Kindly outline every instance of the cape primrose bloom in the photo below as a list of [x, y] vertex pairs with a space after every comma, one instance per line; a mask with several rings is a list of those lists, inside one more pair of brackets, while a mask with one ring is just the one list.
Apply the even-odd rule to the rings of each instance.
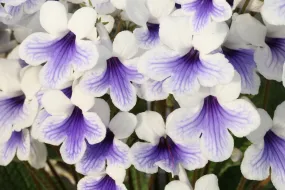
[[59, 89], [67, 82], [72, 79], [73, 72], [77, 73], [85, 71], [90, 69], [96, 65], [98, 58], [98, 54], [96, 46], [90, 41], [86, 40], [81, 40], [85, 37], [94, 29], [94, 23], [95, 25], [97, 15], [94, 9], [87, 7], [81, 8], [74, 13], [69, 21], [67, 15], [64, 5], [56, 1], [47, 1], [42, 7], [40, 13], [40, 20], [42, 27], [49, 33], [35, 33], [26, 38], [20, 46], [20, 57], [30, 65], [39, 65], [46, 62], [40, 74], [40, 79], [43, 86], [49, 88], [55, 88]]
[[96, 99], [96, 105], [94, 110], [102, 119], [104, 123], [107, 127], [107, 132], [105, 138], [100, 143], [91, 145], [92, 144], [87, 144], [87, 148], [85, 153], [81, 160], [76, 164], [76, 171], [83, 174], [88, 175], [93, 175], [104, 170], [107, 162], [107, 166], [116, 166], [124, 168], [128, 168], [131, 164], [130, 160], [128, 158], [129, 151], [129, 147], [119, 139], [126, 139], [133, 133], [137, 123], [137, 119], [133, 114], [126, 112], [119, 112], [110, 122], [110, 109], [108, 105], [105, 101], [100, 99]]
[[146, 49], [150, 49], [160, 44], [159, 30], [160, 26], [160, 19], [170, 14], [174, 10], [175, 4], [174, 0], [138, 0], [140, 1], [127, 0], [125, 9], [128, 16], [130, 20], [131, 20], [141, 27], [134, 30], [134, 34], [138, 42], [140, 48]]
[[49, 116], [39, 125], [38, 134], [36, 135], [40, 141], [57, 146], [61, 144], [60, 152], [64, 161], [69, 164], [74, 164], [82, 158], [87, 147], [87, 143], [92, 144], [98, 143], [102, 141], [106, 134], [106, 128], [97, 114], [90, 110], [94, 105], [94, 98], [83, 94], [75, 86], [70, 100], [61, 90], [49, 90], [45, 92], [42, 98], [42, 103], [45, 109], [51, 116]]
[[35, 96], [36, 92], [40, 89], [40, 85], [38, 79], [39, 69], [40, 71], [41, 67], [28, 67], [22, 71], [20, 77], [20, 71], [21, 67], [17, 60], [7, 60], [1, 59], [0, 70], [0, 135], [0, 143], [7, 141], [11, 136], [13, 131], [15, 130], [19, 131], [24, 128], [31, 126], [37, 114], [38, 110], [38, 102]]
[[231, 7], [226, 0], [174, 0], [179, 4], [181, 4], [181, 8], [186, 15], [190, 15], [191, 17], [192, 23], [194, 30], [198, 32], [202, 30], [213, 21], [216, 22], [222, 22], [228, 20], [232, 15], [232, 9]]
[[141, 56], [140, 62], [138, 66], [140, 72], [152, 79], [158, 81], [163, 81], [163, 87], [166, 92], [177, 94], [192, 94], [198, 91], [201, 86], [211, 87], [218, 84], [225, 84], [230, 82], [234, 75], [234, 69], [222, 53], [210, 53], [219, 47], [223, 43], [228, 31], [228, 26], [224, 23], [212, 23], [202, 34], [192, 36], [191, 29], [187, 30], [187, 20], [179, 17], [168, 17], [162, 22], [160, 32], [161, 40], [169, 47], [161, 46], [150, 50]]
[[241, 99], [237, 99], [240, 93], [241, 87], [240, 76], [236, 74], [233, 81], [227, 85], [218, 85], [210, 89], [206, 89], [202, 92], [191, 97], [182, 96], [177, 96], [175, 97], [181, 106], [185, 106], [185, 108], [178, 109], [171, 113], [171, 121], [168, 126], [168, 130], [173, 139], [182, 139], [186, 141], [190, 138], [200, 137], [200, 144], [202, 153], [211, 161], [219, 162], [228, 159], [232, 154], [234, 146], [234, 142], [232, 137], [228, 130], [230, 130], [236, 137], [243, 137], [247, 135], [258, 127], [260, 123], [260, 118], [258, 113], [252, 104], [245, 100]]
[[111, 190], [127, 190], [127, 189], [123, 183], [126, 175], [126, 170], [123, 168], [111, 166], [108, 166], [105, 172], [97, 173], [97, 175], [91, 176], [87, 176], [83, 178], [79, 181], [77, 186], [78, 190], [104, 190], [102, 189]]
[[130, 81], [137, 83], [141, 83], [145, 80], [143, 75], [138, 72], [136, 65], [138, 61], [137, 59], [131, 60], [131, 58], [135, 56], [138, 50], [138, 47], [135, 38], [131, 32], [127, 31], [122, 32], [118, 33], [113, 42], [113, 47], [109, 39], [107, 39], [107, 43], [111, 46], [105, 48], [104, 58], [100, 59], [100, 65], [104, 67], [103, 71], [99, 71], [96, 67], [92, 70], [86, 73], [82, 78], [79, 84], [83, 91], [94, 96], [99, 97], [107, 93], [110, 89], [110, 94], [112, 101], [116, 107], [123, 111], [128, 111], [134, 107], [136, 103], [136, 90], [134, 86]]
[[28, 129], [24, 129], [20, 131], [14, 131], [7, 142], [3, 143], [0, 144], [0, 165], [5, 166], [9, 164], [13, 159], [15, 156], [16, 154], [17, 156], [20, 161], [27, 160], [29, 159], [31, 144], [29, 131]]
[[166, 129], [162, 116], [156, 112], [151, 111], [147, 111], [137, 115], [138, 120], [138, 124], [136, 130], [135, 130], [138, 137], [147, 142], [138, 142], [134, 144], [131, 148], [130, 156], [133, 164], [137, 170], [148, 173], [156, 173], [159, 167], [168, 172], [170, 172], [176, 176], [179, 172], [179, 165], [181, 164], [183, 168], [190, 170], [195, 170], [195, 169], [204, 167], [207, 163], [207, 159], [203, 155], [200, 150], [198, 138], [193, 138], [191, 142], [186, 143], [183, 141], [175, 141], [171, 138], [167, 132], [168, 123], [171, 122], [171, 117], [168, 118], [166, 124]]
[[285, 145], [285, 129], [284, 120], [285, 102], [281, 103], [275, 111], [273, 121], [265, 110], [261, 109], [258, 110], [261, 117], [261, 123], [259, 127], [254, 131], [246, 137], [253, 143], [246, 151], [241, 165], [241, 169], [242, 173], [247, 179], [254, 180], [263, 180], [269, 177], [271, 170], [271, 179], [273, 184], [277, 190], [283, 190], [285, 185], [285, 167], [284, 169], [285, 161], [285, 153], [284, 149]]

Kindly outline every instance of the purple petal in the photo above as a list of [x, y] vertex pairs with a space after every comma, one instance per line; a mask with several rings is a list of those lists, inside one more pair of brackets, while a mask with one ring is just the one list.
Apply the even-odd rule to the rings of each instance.
[[260, 82], [260, 80], [256, 73], [256, 64], [254, 60], [254, 50], [248, 49], [237, 49], [239, 50], [230, 49], [226, 47], [222, 47], [223, 53], [225, 56], [233, 66], [238, 73], [239, 73], [241, 77], [242, 87], [242, 93], [251, 94], [257, 94], [259, 90]]
[[41, 5], [47, 0], [26, 0], [26, 2], [24, 4], [24, 9], [25, 13], [30, 14], [32, 14], [38, 11], [39, 10], [40, 10]]
[[192, 170], [203, 167], [208, 162], [202, 155], [198, 143], [192, 146], [188, 146], [177, 143], [174, 142], [169, 136], [165, 137], [161, 137], [158, 145], [152, 145], [149, 143], [135, 143], [131, 149], [131, 155], [134, 166], [139, 170], [143, 172], [149, 173], [153, 173], [157, 172], [158, 166], [167, 171], [167, 172], [171, 172], [178, 175], [178, 168], [179, 164], [180, 164], [187, 169]]
[[114, 134], [109, 130], [108, 130], [105, 138], [102, 142], [93, 145], [87, 144], [87, 148], [85, 153], [83, 157], [80, 161], [76, 166], [76, 170], [81, 173], [87, 175], [100, 172], [104, 169], [106, 165], [106, 160], [108, 163], [108, 165], [112, 165], [121, 166], [126, 168], [130, 166], [128, 158], [128, 155], [129, 147], [125, 144], [118, 140], [114, 139]]
[[136, 38], [139, 43], [139, 46], [144, 49], [150, 49], [156, 46], [160, 43], [159, 32], [159, 24], [147, 23], [146, 24], [147, 28], [139, 28], [134, 31], [134, 34]]
[[17, 6], [4, 5], [6, 6], [4, 7], [8, 15], [11, 15], [9, 16], [8, 16], [2, 21], [6, 24], [14, 24], [18, 22], [22, 17], [24, 14], [24, 9], [22, 4], [21, 4]]
[[69, 117], [52, 116], [46, 119], [42, 125], [41, 134], [44, 142], [49, 143], [55, 145], [63, 144], [60, 150], [64, 161], [68, 163], [73, 164], [79, 161], [82, 157], [84, 153], [86, 148], [86, 144], [85, 139], [90, 143], [96, 143], [102, 141], [105, 135], [106, 131], [105, 127], [100, 119], [99, 121], [96, 113], [86, 113], [83, 115], [82, 111], [77, 107], [75, 107], [72, 113]]
[[113, 179], [108, 175], [107, 175], [103, 177], [86, 177], [80, 180], [78, 184], [78, 190], [126, 190], [126, 187], [122, 184], [120, 185], [116, 184], [115, 180]]

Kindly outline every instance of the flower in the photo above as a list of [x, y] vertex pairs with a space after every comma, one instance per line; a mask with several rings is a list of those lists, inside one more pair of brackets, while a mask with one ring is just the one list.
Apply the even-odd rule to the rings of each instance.
[[30, 146], [30, 152], [28, 161], [30, 165], [36, 169], [40, 169], [45, 167], [47, 159], [47, 148], [45, 144], [36, 140], [31, 137], [30, 138], [31, 141]]
[[135, 29], [133, 32], [138, 42], [139, 47], [143, 49], [150, 49], [157, 46], [161, 43], [159, 35], [160, 24], [160, 20], [164, 17], [168, 15], [174, 10], [175, 4], [174, 0], [151, 0], [139, 1], [127, 0], [125, 6], [125, 10], [130, 20], [136, 23], [140, 27]]
[[222, 53], [209, 53], [220, 47], [226, 37], [228, 30], [228, 26], [224, 23], [213, 23], [202, 33], [198, 35], [194, 35], [187, 29], [191, 28], [185, 19], [178, 17], [168, 17], [161, 22], [160, 35], [162, 42], [167, 46], [159, 46], [148, 51], [141, 56], [138, 67], [139, 71], [151, 79], [158, 81], [163, 81], [163, 87], [166, 92], [176, 94], [193, 94], [197, 92], [201, 86], [211, 87], [217, 84], [225, 84], [230, 82], [234, 75], [234, 69]]
[[264, 4], [261, 9], [261, 12], [262, 16], [266, 21], [267, 22], [274, 25], [284, 25], [285, 23], [284, 14], [285, 6], [285, 2], [281, 0], [264, 0]]
[[96, 176], [87, 176], [81, 179], [78, 184], [77, 186], [78, 190], [100, 190], [104, 189], [117, 190], [127, 190], [124, 184], [123, 183], [126, 173], [125, 169], [123, 168], [117, 167], [113, 167], [109, 166], [105, 169], [107, 170]]
[[217, 162], [223, 161], [229, 158], [233, 152], [234, 142], [232, 137], [228, 130], [237, 137], [243, 137], [247, 135], [258, 127], [260, 123], [260, 118], [258, 113], [252, 104], [243, 99], [237, 99], [241, 90], [241, 80], [237, 72], [232, 82], [226, 85], [218, 85], [210, 89], [204, 89], [197, 94], [189, 97], [185, 96], [175, 96], [175, 98], [183, 108], [180, 108], [171, 113], [171, 122], [168, 123], [168, 130], [173, 139], [182, 139], [186, 141], [190, 138], [200, 137], [200, 141], [201, 151], [209, 160]]
[[136, 65], [137, 63], [137, 59], [132, 59], [136, 54], [138, 50], [137, 44], [135, 39], [132, 33], [128, 31], [125, 31], [118, 33], [113, 42], [113, 48], [107, 32], [103, 26], [98, 26], [99, 32], [101, 34], [101, 39], [104, 39], [104, 34], [106, 38], [103, 43], [101, 47], [105, 49], [102, 52], [102, 57], [99, 64], [104, 67], [103, 71], [95, 67], [94, 69], [86, 73], [82, 78], [79, 84], [80, 88], [86, 93], [98, 97], [102, 96], [110, 90], [110, 94], [112, 101], [116, 107], [123, 111], [128, 111], [134, 107], [136, 103], [136, 91], [134, 85], [130, 82], [141, 83], [144, 81], [144, 77], [142, 74], [138, 73]]
[[175, 0], [176, 3], [181, 4], [181, 9], [186, 15], [190, 15], [191, 17], [191, 22], [193, 26], [194, 30], [199, 32], [201, 31], [208, 25], [213, 21], [216, 22], [222, 22], [228, 20], [232, 15], [232, 9], [228, 2], [225, 0], [212, 0], [208, 1], [194, 0]]
[[22, 161], [24, 160], [28, 160], [29, 159], [30, 149], [30, 137], [29, 130], [27, 129], [22, 129], [24, 130], [17, 131], [13, 131], [11, 136], [10, 136], [8, 141], [0, 144], [0, 165], [5, 166], [7, 165], [12, 161], [16, 154], [17, 154], [18, 159]]
[[130, 156], [132, 162], [136, 169], [143, 172], [150, 173], [156, 173], [159, 167], [172, 174], [177, 175], [179, 171], [179, 163], [186, 169], [191, 170], [204, 167], [208, 161], [202, 154], [199, 147], [199, 143], [197, 138], [193, 138], [191, 143], [172, 139], [167, 131], [168, 124], [173, 119], [169, 116], [166, 122], [166, 128], [162, 116], [156, 112], [151, 111], [147, 111], [137, 115], [138, 123], [137, 127], [135, 131], [138, 137], [147, 142], [137, 142], [131, 147]]
[[110, 109], [108, 105], [105, 101], [100, 99], [96, 99], [96, 105], [94, 108], [97, 110], [94, 110], [102, 119], [104, 123], [107, 128], [107, 132], [105, 137], [100, 143], [91, 145], [92, 144], [87, 144], [87, 148], [82, 158], [76, 165], [76, 171], [83, 174], [88, 175], [92, 175], [102, 171], [105, 167], [107, 162], [107, 166], [114, 166], [121, 167], [127, 169], [132, 164], [128, 158], [129, 150], [129, 146], [120, 140], [126, 139], [132, 134], [135, 128], [137, 123], [137, 119], [133, 114], [126, 112], [119, 112], [110, 122]]
[[[42, 27], [49, 33], [35, 33], [26, 38], [20, 46], [19, 54], [21, 58], [31, 65], [39, 65], [47, 61], [40, 73], [40, 79], [43, 86], [47, 88], [55, 88], [59, 89], [67, 82], [73, 78], [72, 76], [73, 72], [83, 72], [92, 68], [96, 65], [98, 58], [98, 54], [96, 46], [91, 41], [85, 40], [81, 40], [85, 37], [94, 29], [94, 25], [96, 21], [96, 12], [92, 8], [84, 7], [78, 10], [72, 15], [71, 19], [67, 23], [67, 14], [64, 5], [55, 1], [47, 1], [42, 7], [40, 13], [40, 19]], [[53, 11], [53, 15], [49, 13]]]
[[38, 111], [38, 102], [35, 96], [37, 92], [41, 87], [38, 80], [38, 73], [42, 66], [34, 67], [28, 67], [21, 71], [21, 78], [20, 73], [21, 68], [19, 62], [16, 60], [9, 60], [1, 59], [0, 70], [0, 89], [3, 91], [0, 91], [0, 142], [2, 143], [7, 141], [11, 137], [13, 130], [19, 131], [32, 125]]
[[94, 98], [83, 94], [77, 87], [74, 87], [72, 93], [71, 100], [60, 90], [47, 90], [43, 95], [41, 100], [44, 108], [47, 113], [42, 113], [44, 117], [39, 116], [39, 121], [43, 121], [39, 125], [37, 122], [35, 127], [39, 127], [34, 132], [39, 141], [58, 146], [61, 144], [60, 152], [64, 161], [69, 164], [74, 164], [82, 158], [87, 147], [87, 143], [94, 144], [101, 142], [104, 138], [106, 134], [106, 129], [103, 123], [97, 114], [90, 109], [94, 106]]
[[285, 153], [284, 149], [285, 145], [284, 118], [285, 103], [283, 101], [276, 109], [274, 115], [273, 122], [272, 120], [266, 111], [262, 109], [258, 109], [261, 119], [261, 123], [259, 127], [254, 131], [247, 136], [247, 137], [253, 144], [245, 151], [244, 158], [241, 165], [241, 171], [245, 178], [253, 180], [263, 180], [269, 177], [271, 170], [271, 179], [273, 184], [277, 190], [281, 190], [284, 189], [285, 183], [285, 174], [284, 163]]

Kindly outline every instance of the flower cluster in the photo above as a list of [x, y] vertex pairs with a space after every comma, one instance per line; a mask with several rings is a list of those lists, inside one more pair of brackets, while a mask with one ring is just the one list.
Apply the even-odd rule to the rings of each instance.
[[[244, 177], [250, 180], [265, 180], [271, 175], [272, 182], [277, 190], [284, 190], [285, 184], [285, 102], [281, 103], [275, 110], [273, 121], [265, 110], [258, 108], [251, 102], [251, 98], [260, 93], [261, 80], [273, 80], [285, 83], [285, 2], [280, 0], [188, 0], [14, 0], [0, 0], [0, 19], [6, 32], [0, 33], [3, 43], [0, 50], [4, 55], [0, 60], [0, 165], [7, 166], [16, 156], [20, 160], [27, 160], [35, 168], [44, 168], [48, 155], [46, 145], [58, 147], [62, 160], [67, 164], [74, 165], [77, 172], [86, 176], [77, 183], [78, 190], [126, 190], [124, 183], [126, 170], [133, 165], [136, 170], [149, 174], [157, 173], [159, 169], [180, 177], [165, 186], [165, 190], [219, 190], [218, 179], [214, 174], [205, 175], [198, 180], [193, 189], [185, 170], [192, 171], [203, 168], [210, 162], [223, 162], [230, 158], [234, 161], [239, 161], [243, 155], [235, 146], [234, 139], [245, 137], [252, 143], [245, 152], [241, 165], [241, 171]], [[173, 101], [172, 112], [153, 110], [157, 101]], [[151, 108], [135, 115], [133, 111], [137, 104], [138, 97], [148, 102]], [[131, 144], [127, 139], [136, 139]]]

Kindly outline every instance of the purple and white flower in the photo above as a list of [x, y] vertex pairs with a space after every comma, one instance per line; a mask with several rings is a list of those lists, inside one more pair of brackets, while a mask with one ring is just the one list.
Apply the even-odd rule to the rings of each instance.
[[237, 137], [243, 137], [247, 135], [258, 127], [260, 123], [260, 118], [258, 113], [251, 103], [243, 99], [237, 99], [241, 90], [241, 79], [237, 73], [231, 83], [226, 85], [218, 85], [210, 89], [204, 89], [194, 96], [175, 96], [176, 99], [183, 108], [178, 109], [171, 113], [171, 122], [168, 123], [168, 131], [173, 139], [182, 139], [186, 142], [190, 138], [200, 137], [200, 144], [202, 153], [210, 160], [217, 162], [223, 161], [229, 158], [233, 152], [234, 144], [233, 138], [228, 130]]
[[217, 52], [212, 54], [210, 53], [220, 47], [224, 40], [228, 32], [228, 26], [224, 23], [213, 23], [203, 32], [193, 36], [191, 32], [191, 27], [187, 23], [187, 19], [179, 17], [169, 17], [164, 19], [161, 24], [160, 33], [161, 40], [167, 46], [160, 46], [150, 50], [141, 56], [140, 62], [138, 66], [139, 71], [151, 79], [158, 81], [163, 81], [163, 87], [166, 92], [176, 94], [192, 94], [197, 92], [201, 86], [211, 87], [218, 84], [225, 84], [230, 82], [234, 75], [234, 68], [228, 61], [223, 54]]
[[175, 4], [174, 0], [138, 0], [140, 1], [127, 0], [125, 6], [125, 10], [130, 20], [136, 23], [141, 28], [136, 28], [133, 32], [138, 42], [140, 48], [145, 49], [150, 49], [157, 46], [161, 44], [159, 34], [160, 24], [160, 20], [164, 17], [168, 15], [174, 10]]
[[87, 144], [87, 148], [82, 158], [76, 165], [76, 171], [83, 174], [88, 175], [93, 175], [104, 170], [106, 165], [111, 166], [121, 167], [126, 169], [130, 167], [131, 163], [128, 157], [129, 151], [129, 146], [120, 140], [126, 139], [133, 133], [137, 123], [137, 119], [133, 114], [126, 112], [119, 112], [110, 122], [110, 109], [108, 105], [105, 101], [100, 99], [96, 99], [96, 105], [92, 111], [96, 112], [102, 119], [104, 123], [107, 128], [106, 136], [100, 143], [96, 144]]
[[107, 93], [109, 89], [112, 101], [116, 107], [123, 111], [129, 111], [135, 106], [137, 97], [136, 96], [136, 90], [134, 86], [131, 82], [134, 82], [139, 84], [145, 81], [144, 76], [137, 71], [137, 66], [138, 58], [132, 59], [136, 54], [138, 50], [136, 40], [132, 33], [128, 31], [124, 31], [117, 34], [112, 45], [108, 34], [102, 26], [98, 26], [100, 36], [103, 44], [101, 47], [104, 48], [103, 54], [101, 55], [99, 63], [100, 67], [104, 68], [103, 71], [96, 67], [92, 70], [86, 73], [82, 78], [79, 85], [83, 91], [94, 96], [99, 97]]
[[20, 46], [20, 57], [30, 65], [38, 65], [47, 62], [44, 66], [40, 73], [40, 79], [43, 86], [49, 88], [55, 88], [59, 89], [67, 82], [73, 79], [73, 72], [78, 73], [83, 72], [92, 68], [96, 65], [98, 58], [97, 48], [93, 42], [88, 40], [82, 40], [86, 37], [93, 31], [97, 16], [95, 10], [89, 7], [84, 7], [78, 10], [74, 13], [69, 21], [67, 15], [64, 5], [55, 1], [47, 1], [42, 7], [40, 13], [40, 19], [42, 27], [49, 33], [35, 33], [26, 38]]
[[15, 156], [16, 154], [17, 156], [17, 158], [22, 161], [24, 160], [28, 160], [29, 159], [30, 151], [30, 136], [29, 131], [28, 129], [24, 129], [20, 131], [13, 131], [12, 134], [7, 142], [3, 143], [0, 144], [0, 165], [5, 166], [9, 164], [13, 159]]
[[41, 68], [40, 66], [36, 67], [28, 67], [22, 70], [20, 77], [20, 72], [21, 68], [19, 62], [15, 60], [9, 60], [1, 59], [0, 68], [0, 133], [0, 142], [2, 143], [7, 141], [11, 137], [13, 130], [19, 131], [32, 125], [38, 111], [38, 102], [35, 95], [41, 88], [38, 78], [39, 71]]
[[200, 32], [212, 22], [222, 22], [228, 20], [232, 15], [232, 8], [229, 3], [225, 0], [175, 0], [176, 3], [181, 4], [181, 9], [185, 14], [190, 16], [191, 18], [191, 22], [195, 31]]
[[124, 179], [126, 175], [126, 170], [123, 168], [118, 167], [108, 166], [105, 172], [98, 173], [97, 175], [89, 176], [87, 176], [80, 180], [77, 186], [78, 190], [100, 190], [104, 189], [113, 190], [127, 190], [127, 189], [123, 183]]
[[285, 2], [282, 0], [264, 0], [264, 4], [262, 7], [261, 12], [262, 16], [266, 21], [267, 22], [274, 25], [284, 25], [285, 23]]
[[[77, 86], [75, 87], [72, 92], [71, 100], [60, 90], [47, 90], [42, 97], [42, 103], [46, 112], [43, 111], [43, 122], [40, 124], [36, 124], [38, 129], [34, 131], [39, 141], [58, 146], [61, 144], [60, 152], [64, 161], [69, 164], [74, 164], [82, 158], [87, 148], [87, 143], [94, 144], [101, 142], [104, 138], [106, 134], [106, 128], [98, 115], [90, 109], [94, 106], [95, 99], [82, 93]], [[50, 116], [46, 116], [47, 112]]]
[[187, 142], [172, 139], [167, 131], [168, 123], [171, 123], [172, 118], [169, 116], [166, 122], [166, 128], [162, 116], [156, 112], [151, 111], [147, 111], [137, 115], [138, 121], [137, 127], [135, 131], [138, 137], [147, 142], [136, 142], [131, 148], [130, 157], [133, 164], [137, 170], [148, 173], [156, 173], [159, 167], [166, 171], [166, 172], [170, 172], [176, 176], [179, 172], [179, 165], [188, 170], [193, 170], [204, 167], [207, 163], [207, 159], [203, 155], [200, 149], [198, 138], [191, 138], [192, 142]]
[[265, 110], [261, 109], [258, 110], [260, 115], [261, 121], [259, 128], [258, 128], [247, 136], [247, 137], [253, 144], [245, 151], [244, 158], [241, 165], [241, 171], [245, 178], [252, 180], [257, 180], [261, 181], [269, 177], [271, 172], [271, 179], [273, 184], [277, 190], [281, 190], [284, 189], [285, 183], [285, 153], [284, 149], [285, 145], [285, 129], [284, 120], [285, 102], [279, 105], [275, 111], [273, 121]]

